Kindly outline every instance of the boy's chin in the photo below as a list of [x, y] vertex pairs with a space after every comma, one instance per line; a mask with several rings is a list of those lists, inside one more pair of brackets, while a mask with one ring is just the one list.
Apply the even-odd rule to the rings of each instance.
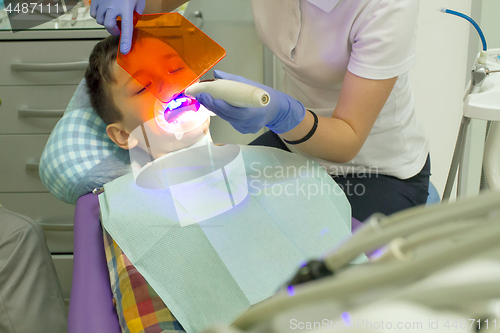
[[151, 142], [151, 138], [148, 137], [149, 148], [145, 141], [139, 140], [138, 148], [139, 147], [150, 155], [155, 159], [159, 158], [167, 154], [187, 148], [192, 146], [201, 140], [207, 135], [210, 142], [212, 141], [209, 132], [201, 130], [195, 130], [182, 134], [182, 138], [180, 135], [175, 136], [172, 132], [162, 137], [153, 139], [153, 142]]
[[191, 146], [201, 140], [207, 135], [209, 136], [209, 140], [212, 141], [208, 130], [210, 121], [208, 120], [200, 126], [190, 131], [182, 133], [171, 133], [160, 128], [153, 119], [134, 129], [129, 137], [129, 142], [134, 142], [139, 148], [143, 150], [155, 159], [163, 156], [169, 153], [177, 151]]

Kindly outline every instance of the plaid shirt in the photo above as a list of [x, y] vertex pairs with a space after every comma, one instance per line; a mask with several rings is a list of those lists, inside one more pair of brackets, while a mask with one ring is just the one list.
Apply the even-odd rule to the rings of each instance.
[[122, 332], [127, 333], [148, 333], [171, 332], [185, 332], [180, 324], [156, 293], [132, 264], [108, 233], [104, 230], [103, 234], [105, 251], [113, 296], [116, 303], [116, 308]]

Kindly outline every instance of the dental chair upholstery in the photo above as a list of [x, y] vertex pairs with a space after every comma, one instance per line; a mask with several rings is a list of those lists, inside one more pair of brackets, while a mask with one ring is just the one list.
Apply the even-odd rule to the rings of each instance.
[[112, 301], [112, 296], [106, 259], [101, 226], [99, 220], [99, 204], [97, 195], [90, 193], [79, 198], [76, 205], [74, 224], [74, 258], [73, 277], [68, 317], [68, 333], [75, 333], [117, 333], [121, 332], [115, 308]]
[[439, 203], [441, 200], [440, 196], [436, 188], [431, 181], [430, 183], [429, 181], [428, 196], [426, 204], [427, 205], [433, 204], [435, 203]]
[[95, 188], [100, 187], [104, 184], [132, 171], [130, 165], [129, 152], [117, 146], [106, 134], [106, 125], [93, 109], [88, 95], [85, 80], [82, 79], [69, 103], [63, 116], [52, 131], [41, 157], [39, 170], [41, 182], [55, 197], [69, 204], [75, 204], [79, 197], [90, 192]]

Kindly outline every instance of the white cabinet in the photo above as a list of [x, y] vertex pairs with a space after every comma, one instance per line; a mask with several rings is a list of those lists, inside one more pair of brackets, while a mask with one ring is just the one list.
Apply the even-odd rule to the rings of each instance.
[[82, 79], [88, 63], [88, 58], [94, 45], [109, 34], [103, 29], [53, 31], [39, 30], [18, 32], [0, 31], [0, 203], [8, 209], [27, 216], [42, 225], [50, 249], [66, 300], [69, 299], [71, 287], [73, 254], [73, 230], [74, 206], [62, 202], [55, 198], [41, 183], [38, 172], [39, 159], [52, 130], [62, 115], [77, 86]]
[[71, 97], [75, 90], [76, 85], [72, 84], [71, 85], [57, 86], [48, 85], [44, 86], [22, 86], [0, 85], [0, 96], [1, 100], [0, 111], [0, 133], [5, 134], [46, 134], [50, 132], [62, 115]]
[[[2, 41], [2, 62], [0, 65], [0, 85], [31, 85], [47, 85], [78, 84], [81, 80], [88, 63], [88, 57], [96, 41], [31, 41]], [[18, 31], [16, 35], [21, 34]]]

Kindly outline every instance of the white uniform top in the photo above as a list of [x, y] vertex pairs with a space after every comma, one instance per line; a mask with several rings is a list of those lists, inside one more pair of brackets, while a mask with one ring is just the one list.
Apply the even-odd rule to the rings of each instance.
[[368, 173], [379, 173], [406, 179], [412, 177], [422, 169], [429, 151], [427, 138], [422, 124], [418, 122], [414, 110], [414, 101], [407, 72], [414, 66], [416, 41], [416, 29], [419, 1], [415, 0], [252, 0], [254, 19], [257, 31], [264, 44], [282, 61], [285, 74], [283, 84], [283, 90], [304, 104], [306, 108], [314, 111], [320, 116], [331, 117], [338, 100], [344, 76], [347, 70], [360, 77], [371, 79], [386, 79], [398, 76], [395, 86], [358, 155], [350, 163], [339, 164], [310, 156], [288, 145], [292, 151], [312, 158], [326, 168], [327, 172], [334, 175]]

